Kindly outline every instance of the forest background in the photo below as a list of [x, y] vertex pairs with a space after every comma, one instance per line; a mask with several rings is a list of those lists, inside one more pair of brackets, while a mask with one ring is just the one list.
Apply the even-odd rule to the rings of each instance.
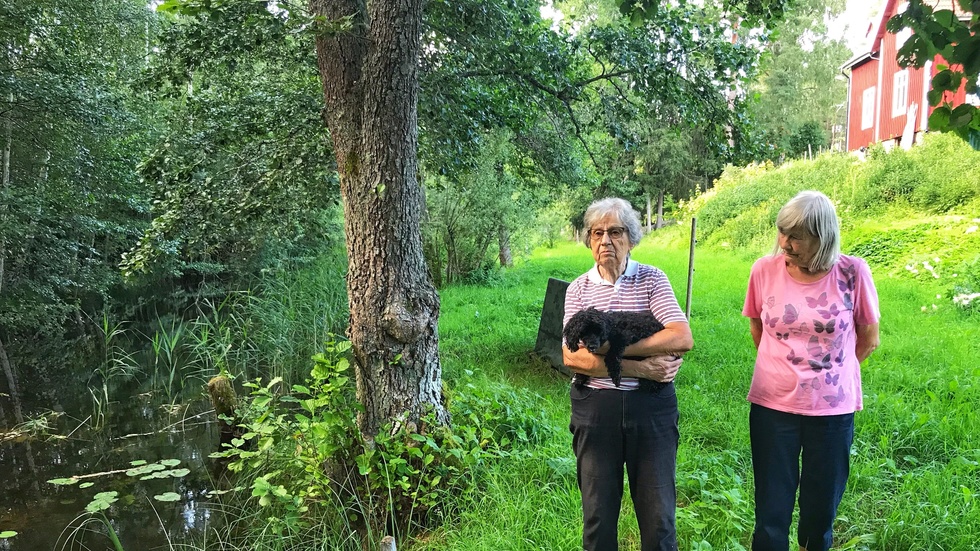
[[[112, 433], [126, 395], [147, 391], [172, 414], [201, 395], [201, 384], [217, 373], [234, 376], [240, 390], [255, 392], [240, 420], [248, 426], [224, 454], [239, 478], [219, 545], [305, 548], [316, 539], [327, 549], [377, 542], [385, 532], [425, 549], [427, 530], [486, 506], [449, 498], [501, 474], [492, 465], [527, 463], [541, 457], [561, 486], [570, 482], [559, 411], [542, 424], [540, 395], [489, 377], [501, 360], [466, 353], [481, 341], [440, 324], [447, 382], [440, 403], [455, 421], [420, 416], [401, 426], [384, 417], [367, 424], [350, 372], [362, 369], [343, 337], [349, 318], [342, 184], [333, 144], [313, 40], [350, 34], [357, 21], [324, 17], [290, 2], [167, 1], [152, 6], [124, 0], [83, 4], [44, 0], [1, 3], [3, 178], [0, 188], [0, 363], [4, 371], [0, 424], [10, 428], [1, 456], [25, 469], [33, 453], [11, 442], [59, 433], [66, 410], [87, 431]], [[953, 282], [927, 291], [954, 315], [970, 316], [977, 291], [975, 155], [954, 138], [942, 137], [911, 153], [872, 150], [866, 163], [838, 154], [798, 161], [842, 148], [846, 84], [838, 69], [852, 52], [827, 29], [845, 6], [839, 1], [770, 2], [699, 5], [569, 1], [553, 4], [564, 16], [545, 19], [537, 2], [429, 2], [425, 7], [419, 69], [418, 176], [426, 195], [418, 229], [424, 264], [444, 299], [477, 287], [501, 295], [534, 270], [570, 279], [586, 267], [545, 261], [580, 229], [582, 209], [597, 196], [629, 197], [653, 226], [698, 215], [703, 246], [750, 256], [765, 252], [775, 207], [800, 188], [821, 188], [839, 202], [849, 235], [848, 249], [899, 280], [946, 275]], [[717, 465], [691, 472], [721, 476], [718, 488], [701, 487], [707, 515], [730, 511], [718, 530], [695, 518], [682, 518], [691, 548], [744, 545], [747, 523], [742, 445], [724, 439], [726, 451], [699, 456]], [[968, 439], [942, 435], [944, 462], [967, 470], [956, 494], [974, 515], [976, 448]], [[88, 502], [88, 512], [110, 536], [126, 491], [116, 489]], [[905, 477], [933, 444], [887, 447], [883, 461]], [[523, 292], [536, 296], [499, 323], [526, 328], [537, 326], [543, 283]], [[972, 386], [960, 382], [929, 395], [961, 412], [973, 399]], [[862, 526], [853, 529], [853, 545], [906, 538], [911, 550], [919, 537]], [[660, 231], [655, 242], [666, 250], [684, 247], [677, 227]], [[916, 419], [920, 428], [952, 422], [944, 409]], [[575, 523], [574, 496], [559, 494], [565, 521]], [[570, 548], [572, 531], [553, 530], [553, 548]], [[516, 367], [529, 365], [516, 346], [504, 354]], [[297, 434], [317, 435], [306, 448], [288, 444]], [[0, 522], [0, 541], [18, 542], [12, 531]], [[446, 324], [463, 307], [449, 302]], [[715, 429], [694, 430], [707, 443]], [[25, 487], [11, 477], [9, 496]]]

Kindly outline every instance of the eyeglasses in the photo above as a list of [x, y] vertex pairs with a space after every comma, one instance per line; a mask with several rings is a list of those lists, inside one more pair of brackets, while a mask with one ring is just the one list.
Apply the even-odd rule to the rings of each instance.
[[593, 241], [602, 241], [603, 237], [607, 234], [614, 240], [622, 237], [626, 230], [624, 227], [611, 227], [613, 228], [601, 229], [590, 229], [589, 234]]

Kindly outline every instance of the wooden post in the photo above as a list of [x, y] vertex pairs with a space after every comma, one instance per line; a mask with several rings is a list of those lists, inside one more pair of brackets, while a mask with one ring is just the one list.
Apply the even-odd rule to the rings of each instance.
[[690, 243], [689, 262], [685, 310], [686, 317], [690, 320], [691, 316], [691, 311], [692, 289], [694, 269], [694, 259], [696, 239], [696, 217], [692, 218]]
[[397, 551], [395, 541], [392, 536], [385, 536], [381, 542], [381, 551]]

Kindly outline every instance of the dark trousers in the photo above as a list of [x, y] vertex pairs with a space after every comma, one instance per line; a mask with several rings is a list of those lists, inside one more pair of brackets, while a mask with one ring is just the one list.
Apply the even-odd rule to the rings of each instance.
[[588, 551], [614, 551], [618, 549], [617, 528], [624, 487], [624, 465], [628, 476], [631, 495], [640, 530], [642, 551], [677, 550], [675, 523], [676, 491], [675, 484], [676, 456], [679, 437], [677, 399], [673, 383], [629, 391], [592, 389], [581, 385], [571, 385], [571, 429], [577, 464], [577, 476], [583, 504], [583, 548]]
[[799, 510], [798, 544], [808, 551], [826, 551], [831, 547], [833, 525], [849, 474], [849, 455], [854, 433], [854, 415], [806, 416], [781, 412], [753, 404], [750, 410], [750, 435], [755, 487], [755, 506], [756, 520], [752, 546], [753, 551], [787, 551], [789, 544], [789, 532], [796, 494], [799, 488]]

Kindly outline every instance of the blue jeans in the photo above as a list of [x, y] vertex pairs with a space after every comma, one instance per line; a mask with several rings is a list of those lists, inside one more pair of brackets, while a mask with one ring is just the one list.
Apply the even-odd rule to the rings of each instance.
[[677, 445], [679, 440], [677, 399], [674, 387], [672, 383], [639, 390], [625, 391], [608, 389], [598, 390], [575, 384], [571, 389], [571, 429], [577, 464], [577, 477], [583, 504], [583, 548], [588, 551], [614, 551], [618, 550], [617, 529], [624, 488], [624, 464], [640, 531], [642, 551], [677, 550], [675, 522], [676, 494], [675, 482]]
[[854, 433], [854, 415], [808, 416], [786, 413], [752, 404], [750, 411], [750, 435], [755, 487], [755, 505], [756, 521], [752, 544], [753, 551], [787, 551], [789, 544], [789, 532], [796, 494], [799, 488], [799, 509], [798, 544], [809, 551], [827, 551], [831, 546], [833, 525], [849, 474], [849, 455]]

